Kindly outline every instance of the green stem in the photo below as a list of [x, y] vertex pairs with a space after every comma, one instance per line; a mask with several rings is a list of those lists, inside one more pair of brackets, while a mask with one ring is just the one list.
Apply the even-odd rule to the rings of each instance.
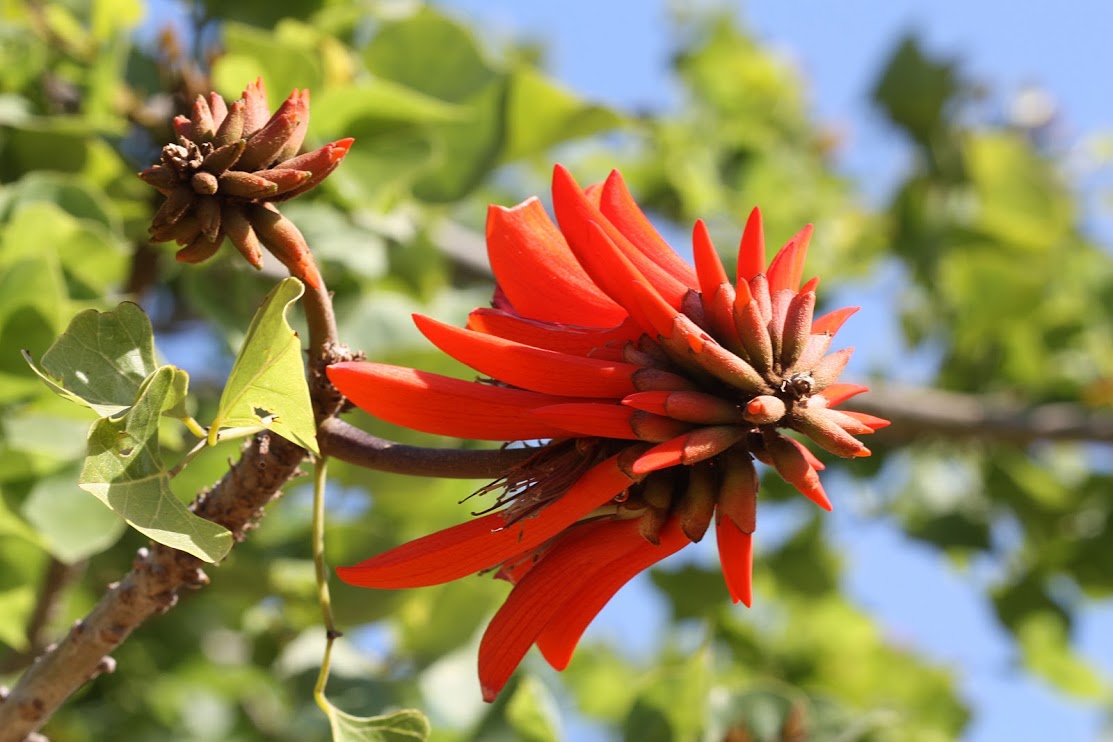
[[314, 700], [331, 720], [333, 709], [325, 697], [325, 688], [329, 677], [331, 654], [334, 641], [341, 635], [335, 628], [332, 610], [327, 571], [324, 554], [325, 487], [327, 479], [327, 457], [320, 457], [315, 466], [312, 523], [312, 549], [317, 585], [318, 599], [326, 632], [326, 643], [319, 673], [314, 689]]
[[168, 472], [168, 478], [172, 479], [176, 476], [203, 450], [209, 446], [207, 440], [202, 439], [173, 466]]
[[192, 417], [182, 418], [183, 423], [194, 436], [200, 439], [206, 439], [208, 435], [208, 431], [202, 426]]

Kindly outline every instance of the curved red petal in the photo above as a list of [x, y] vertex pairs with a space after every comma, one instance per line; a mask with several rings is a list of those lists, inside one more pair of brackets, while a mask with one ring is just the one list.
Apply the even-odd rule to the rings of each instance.
[[449, 355], [486, 375], [513, 386], [541, 393], [581, 397], [619, 398], [636, 391], [631, 377], [640, 367], [627, 363], [566, 354], [522, 344], [496, 336], [454, 327], [421, 315], [414, 315], [414, 321], [420, 331], [439, 348]]
[[565, 402], [567, 398], [470, 382], [413, 369], [367, 362], [344, 362], [329, 366], [325, 372], [337, 389], [361, 409], [387, 422], [434, 434], [485, 440], [526, 440], [568, 436], [568, 431], [550, 425], [528, 414], [533, 408]]
[[679, 308], [689, 287], [650, 259], [640, 250], [588, 200], [568, 171], [558, 164], [554, 169], [553, 184], [553, 204], [557, 219], [572, 251], [599, 286], [613, 298], [618, 298], [613, 291], [613, 280], [610, 286], [600, 283], [601, 276], [590, 268], [587, 263], [590, 253], [598, 248], [598, 240], [592, 236], [592, 223], [601, 229], [616, 251], [635, 267], [637, 273], [644, 277], [674, 308]]
[[869, 391], [868, 387], [861, 385], [839, 382], [834, 382], [819, 392], [819, 396], [823, 397], [827, 402], [828, 407], [833, 407], [859, 394]]
[[656, 445], [638, 457], [634, 462], [631, 468], [635, 474], [642, 475], [681, 464], [685, 445], [690, 433], [686, 432], [671, 439]]
[[807, 225], [791, 239], [777, 254], [771, 262], [767, 273], [770, 295], [772, 296], [782, 289], [789, 289], [795, 292], [799, 290], [808, 248], [813, 230], [812, 225]]
[[565, 601], [559, 616], [550, 621], [536, 639], [537, 645], [550, 666], [562, 671], [567, 665], [583, 633], [594, 618], [619, 590], [635, 576], [683, 548], [689, 541], [680, 528], [678, 519], [673, 518], [661, 529], [658, 546], [639, 538], [627, 552], [616, 558], [595, 574], [594, 579], [584, 584], [577, 593]]
[[353, 566], [336, 568], [337, 575], [346, 582], [365, 587], [388, 589], [426, 586], [440, 584], [482, 571], [539, 546], [627, 488], [633, 482], [619, 467], [615, 456], [588, 470], [572, 486], [533, 517], [524, 518], [508, 526], [501, 513], [493, 513], [409, 542]]
[[826, 468], [824, 463], [819, 459], [815, 455], [809, 448], [798, 440], [786, 436], [782, 436], [787, 440], [793, 444], [800, 452], [810, 466], [817, 471], [822, 471]]
[[740, 243], [737, 270], [737, 280], [739, 296], [743, 294], [742, 285], [747, 284], [756, 276], [765, 272], [766, 268], [764, 232], [761, 213], [759, 207], [754, 207], [747, 220]]
[[752, 603], [752, 565], [753, 561], [752, 534], [743, 531], [728, 517], [719, 517], [716, 527], [717, 543], [724, 580], [734, 603], [741, 602], [749, 608]]
[[638, 436], [632, 431], [630, 419], [635, 410], [620, 405], [588, 402], [561, 404], [535, 409], [532, 414], [544, 422], [570, 431], [578, 435], [620, 439], [639, 440]]
[[561, 233], [549, 218], [539, 200], [533, 197], [512, 208], [493, 206], [489, 207], [486, 230], [489, 259], [497, 281], [518, 314], [536, 319], [595, 327], [610, 327], [621, 324], [627, 313], [598, 288], [580, 265]]
[[861, 307], [845, 307], [839, 309], [833, 310], [813, 320], [811, 328], [812, 334], [821, 334], [825, 333], [835, 335], [848, 318], [858, 311]]
[[727, 275], [720, 258], [714, 246], [706, 226], [702, 220], [697, 220], [694, 227], [692, 239], [693, 245], [693, 255], [699, 283], [699, 289], [705, 298], [705, 302], [710, 300], [715, 294], [721, 284], [728, 283]]
[[581, 525], [563, 534], [547, 554], [523, 576], [513, 589], [486, 629], [479, 647], [478, 673], [484, 699], [489, 702], [494, 700], [545, 626], [563, 611], [565, 606], [583, 587], [592, 582], [615, 556], [626, 551], [630, 543], [640, 538], [634, 521], [603, 521]]
[[598, 206], [603, 215], [644, 254], [666, 272], [693, 289], [696, 285], [696, 276], [692, 269], [659, 234], [634, 200], [618, 170], [613, 170], [603, 185]]
[[643, 331], [634, 321], [628, 318], [616, 327], [605, 329], [547, 322], [523, 317], [494, 308], [477, 308], [470, 313], [467, 325], [469, 329], [539, 348], [580, 355], [593, 355], [592, 351], [619, 349], [627, 342], [635, 340]]
[[841, 414], [851, 417], [869, 427], [873, 433], [880, 429], [887, 427], [892, 423], [889, 420], [868, 414], [859, 412], [844, 410]]

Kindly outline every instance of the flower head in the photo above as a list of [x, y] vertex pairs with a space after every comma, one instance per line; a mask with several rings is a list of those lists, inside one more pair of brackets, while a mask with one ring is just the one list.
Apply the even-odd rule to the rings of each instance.
[[267, 248], [296, 276], [317, 288], [321, 285], [319, 273], [300, 231], [273, 205], [314, 188], [339, 165], [354, 140], [342, 139], [305, 154], [297, 155], [307, 132], [309, 117], [309, 90], [294, 91], [273, 115], [269, 115], [261, 78], [245, 89], [242, 98], [228, 105], [220, 95], [197, 96], [190, 116], [177, 116], [173, 123], [178, 140], [162, 148], [160, 162], [139, 173], [139, 177], [167, 197], [155, 215], [149, 230], [152, 241], [174, 241], [183, 246], [176, 254], [177, 261], [196, 263], [213, 256], [227, 236], [244, 258], [257, 269], [262, 267], [262, 248]]
[[811, 501], [830, 511], [831, 505], [816, 472], [824, 467], [805, 445], [780, 430], [793, 429], [831, 453], [849, 458], [870, 455], [856, 437], [889, 424], [879, 418], [833, 408], [866, 388], [836, 382], [852, 351], [828, 352], [833, 336], [856, 307], [814, 317], [816, 278], [800, 285], [811, 228], [802, 229], [766, 266], [760, 211], [752, 212], [741, 241], [736, 280], [730, 281], [702, 222], [694, 226], [694, 270], [666, 244], [634, 202], [617, 171], [602, 184], [584, 190], [558, 165], [553, 182], [554, 226], [536, 198], [512, 208], [490, 207], [487, 229], [489, 255], [498, 285], [493, 308], [475, 309], [463, 330], [417, 315], [417, 327], [439, 348], [489, 378], [484, 382], [468, 382], [406, 368], [363, 362], [339, 363], [327, 369], [331, 381], [360, 408], [391, 422], [438, 434], [504, 441], [546, 441], [533, 455], [482, 492], [502, 490], [489, 511], [473, 520], [411, 542], [337, 573], [348, 583], [381, 589], [437, 584], [489, 569], [515, 586], [487, 629], [480, 648], [479, 673], [486, 700], [494, 699], [530, 646], [536, 643], [550, 664], [562, 670], [586, 626], [620, 587], [640, 572], [701, 537], [714, 525], [726, 586], [735, 602], [751, 603], [752, 534], [755, 529], [758, 480], [754, 459], [770, 466]]

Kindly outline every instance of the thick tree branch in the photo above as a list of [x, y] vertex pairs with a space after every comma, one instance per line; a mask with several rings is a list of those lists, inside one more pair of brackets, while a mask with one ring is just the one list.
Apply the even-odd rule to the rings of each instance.
[[880, 386], [853, 400], [849, 408], [883, 417], [892, 421], [892, 425], [877, 432], [877, 438], [890, 443], [902, 443], [926, 437], [973, 439], [1023, 445], [1039, 440], [1113, 442], [1113, 414], [1092, 411], [1071, 403], [1052, 403], [1034, 406], [979, 396], [918, 387]]
[[[0, 704], [0, 742], [18, 742], [30, 739], [69, 696], [91, 679], [115, 668], [110, 653], [146, 620], [175, 606], [181, 590], [201, 588], [209, 582], [201, 560], [158, 543], [139, 551], [127, 576], [112, 585], [87, 617], [75, 623], [66, 636], [39, 656]], [[240, 458], [217, 484], [198, 496], [190, 508], [198, 515], [229, 528], [238, 543], [262, 516], [264, 507], [280, 495], [280, 488], [298, 472], [306, 451], [278, 436], [260, 434], [246, 446]], [[318, 419], [326, 419], [339, 410], [341, 399], [324, 378], [323, 369], [329, 363], [351, 357], [337, 342], [334, 316], [329, 295], [322, 289], [308, 289], [304, 303], [309, 329], [311, 394]]]

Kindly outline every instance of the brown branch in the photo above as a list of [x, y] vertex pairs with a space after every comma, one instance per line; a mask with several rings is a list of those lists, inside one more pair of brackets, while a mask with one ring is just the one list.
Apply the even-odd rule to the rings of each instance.
[[1040, 440], [1077, 441], [1113, 443], [1113, 416], [1106, 412], [1095, 412], [1072, 403], [1051, 403], [1033, 406], [1010, 401], [919, 387], [882, 386], [871, 388], [870, 392], [854, 399], [849, 408], [890, 419], [893, 425], [878, 432], [877, 438], [889, 443], [904, 443], [921, 438], [974, 439], [1020, 445]]
[[469, 450], [426, 448], [400, 444], [373, 436], [335, 417], [323, 422], [318, 431], [318, 440], [323, 454], [360, 466], [395, 473], [448, 478], [466, 478], [491, 479], [499, 477], [510, 467], [520, 462], [536, 451], [528, 449]]
[[[143, 622], [174, 607], [182, 590], [201, 588], [209, 582], [200, 559], [160, 544], [139, 550], [128, 575], [112, 585], [87, 617], [75, 623], [66, 636], [39, 657], [0, 704], [0, 742], [20, 742], [31, 738], [70, 695], [95, 676], [115, 669], [110, 654]], [[198, 515], [228, 528], [238, 543], [263, 515], [264, 507], [280, 495], [280, 488], [297, 473], [306, 453], [299, 447], [279, 437], [264, 433], [255, 437], [219, 482], [198, 496], [190, 508]], [[342, 400], [324, 378], [323, 369], [329, 363], [351, 357], [336, 341], [335, 319], [329, 295], [324, 288], [307, 291], [304, 304], [309, 328], [311, 394], [318, 419], [326, 418], [338, 411]]]

